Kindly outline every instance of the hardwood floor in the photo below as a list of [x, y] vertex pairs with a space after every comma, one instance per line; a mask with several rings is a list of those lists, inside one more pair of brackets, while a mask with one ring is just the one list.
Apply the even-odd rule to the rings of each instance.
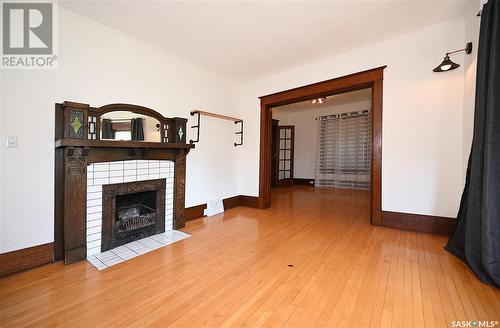
[[355, 327], [450, 327], [453, 320], [479, 320], [498, 321], [500, 317], [500, 290], [480, 283], [470, 270], [443, 249], [445, 237], [369, 226], [369, 193], [349, 191], [321, 191], [303, 185], [273, 191], [273, 207], [267, 211], [241, 207], [229, 210], [223, 215], [191, 221], [184, 230], [192, 237], [99, 272], [85, 261], [66, 266], [60, 263], [49, 265], [0, 280], [0, 327], [33, 326], [37, 327], [56, 326], [81, 327], [144, 326], [236, 327], [240, 326]]

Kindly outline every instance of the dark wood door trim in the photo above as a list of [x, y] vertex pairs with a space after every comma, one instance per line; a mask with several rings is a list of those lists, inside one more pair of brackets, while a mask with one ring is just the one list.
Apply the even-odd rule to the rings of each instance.
[[380, 67], [296, 88], [260, 97], [260, 112], [261, 116], [260, 131], [259, 186], [259, 208], [264, 209], [271, 206], [271, 154], [272, 108], [275, 107], [307, 100], [334, 95], [367, 88], [371, 88], [372, 92], [372, 153], [371, 192], [371, 223], [375, 225], [382, 225], [381, 199], [382, 163], [382, 118], [383, 72], [386, 66]]

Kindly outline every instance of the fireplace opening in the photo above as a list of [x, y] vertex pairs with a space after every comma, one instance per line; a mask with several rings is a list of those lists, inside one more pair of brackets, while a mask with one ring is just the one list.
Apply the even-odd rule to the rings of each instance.
[[151, 180], [105, 185], [103, 187], [103, 224], [101, 246], [101, 252], [152, 235], [165, 231], [165, 179], [158, 179], [156, 180]]
[[118, 244], [123, 244], [135, 240], [143, 238], [155, 233], [156, 213], [156, 191], [148, 191], [146, 192], [135, 193], [123, 195], [117, 195], [116, 200], [115, 233]]

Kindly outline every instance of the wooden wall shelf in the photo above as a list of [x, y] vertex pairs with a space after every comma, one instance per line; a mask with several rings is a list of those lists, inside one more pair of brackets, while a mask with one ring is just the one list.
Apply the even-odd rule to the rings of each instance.
[[191, 111], [191, 113], [192, 117], [193, 115], [198, 113], [203, 116], [205, 116], [222, 119], [231, 121], [236, 122], [242, 121], [243, 120], [235, 117], [228, 116], [210, 112], [197, 110]]
[[234, 143], [234, 147], [243, 145], [243, 120], [239, 118], [210, 112], [198, 110], [194, 110], [190, 112], [191, 116], [197, 115], [198, 116], [197, 120], [197, 124], [190, 127], [197, 129], [197, 135], [196, 140], [189, 140], [190, 144], [194, 143], [199, 142], [200, 134], [200, 117], [205, 116], [219, 119], [228, 120], [234, 122], [234, 124], [240, 124], [240, 130], [234, 133], [240, 136], [240, 143]]

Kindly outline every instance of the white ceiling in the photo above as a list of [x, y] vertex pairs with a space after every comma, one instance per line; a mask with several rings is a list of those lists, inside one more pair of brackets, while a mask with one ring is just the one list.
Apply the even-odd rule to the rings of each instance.
[[326, 97], [326, 100], [321, 104], [312, 104], [310, 100], [294, 103], [287, 105], [272, 108], [273, 112], [276, 111], [288, 113], [292, 113], [305, 111], [315, 109], [320, 109], [335, 106], [347, 104], [364, 101], [371, 101], [371, 88], [367, 88], [369, 89], [364, 89], [330, 96]]
[[247, 81], [255, 79], [343, 52], [409, 32], [463, 15], [466, 4], [465, 0], [431, 1], [425, 0], [407, 1], [201, 1], [69, 1], [59, 0], [62, 7], [119, 30], [215, 72], [238, 81]]

